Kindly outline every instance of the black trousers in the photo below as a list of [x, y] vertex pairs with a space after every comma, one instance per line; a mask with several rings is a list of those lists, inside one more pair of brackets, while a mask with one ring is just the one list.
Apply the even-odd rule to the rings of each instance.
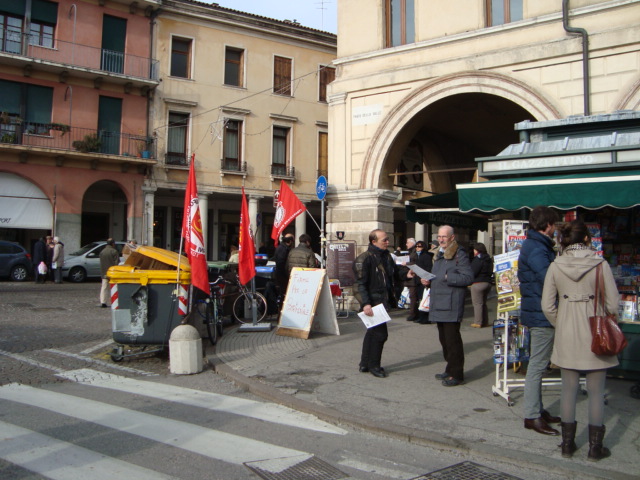
[[387, 322], [367, 329], [363, 342], [362, 352], [360, 364], [360, 367], [366, 367], [370, 369], [376, 368], [380, 368], [381, 364], [381, 357], [384, 344], [388, 337], [388, 333]]
[[445, 371], [448, 375], [460, 381], [464, 380], [464, 352], [462, 339], [460, 333], [461, 322], [438, 322], [437, 325], [439, 335], [439, 339], [442, 347], [444, 359], [447, 363]]

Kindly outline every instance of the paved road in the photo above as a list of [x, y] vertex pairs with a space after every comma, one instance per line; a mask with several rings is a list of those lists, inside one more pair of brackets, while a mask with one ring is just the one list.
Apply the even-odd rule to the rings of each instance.
[[[62, 480], [114, 478], [253, 479], [316, 478], [397, 479], [428, 478], [421, 475], [441, 469], [468, 469], [467, 478], [561, 478], [547, 474], [522, 475], [516, 467], [483, 462], [476, 466], [471, 458], [331, 425], [306, 414], [260, 400], [214, 373], [208, 364], [202, 374], [185, 376], [169, 375], [167, 356], [152, 355], [118, 363], [110, 361], [112, 343], [110, 310], [98, 307], [99, 283], [61, 285], [0, 282], [0, 478], [14, 480], [50, 478]], [[495, 477], [481, 477], [494, 469]]]

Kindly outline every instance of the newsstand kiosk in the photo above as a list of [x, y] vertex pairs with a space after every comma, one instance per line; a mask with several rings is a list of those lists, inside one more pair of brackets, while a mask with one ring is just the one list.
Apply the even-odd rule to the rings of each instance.
[[168, 346], [171, 331], [180, 324], [187, 312], [189, 289], [191, 281], [190, 265], [187, 258], [171, 251], [155, 247], [140, 246], [130, 255], [125, 264], [111, 267], [107, 274], [110, 285], [113, 340], [118, 344], [111, 353], [112, 361], [119, 362], [125, 358], [162, 351]]

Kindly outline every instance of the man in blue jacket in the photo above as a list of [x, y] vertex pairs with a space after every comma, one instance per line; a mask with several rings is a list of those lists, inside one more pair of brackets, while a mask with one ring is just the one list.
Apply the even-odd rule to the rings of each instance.
[[541, 311], [541, 296], [548, 267], [555, 258], [553, 235], [558, 216], [550, 207], [538, 206], [532, 210], [529, 220], [529, 229], [518, 258], [518, 278], [520, 282], [521, 302], [521, 323], [529, 328], [530, 336], [530, 357], [525, 380], [524, 395], [524, 427], [546, 435], [559, 435], [559, 431], [549, 426], [550, 423], [560, 423], [560, 417], [554, 417], [544, 409], [542, 401], [542, 379], [550, 361], [554, 340], [555, 330]]

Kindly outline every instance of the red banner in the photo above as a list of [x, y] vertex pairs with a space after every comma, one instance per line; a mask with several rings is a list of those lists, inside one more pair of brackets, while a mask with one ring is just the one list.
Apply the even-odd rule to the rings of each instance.
[[250, 220], [245, 192], [243, 186], [242, 191], [242, 198], [240, 224], [239, 253], [239, 263], [238, 270], [240, 283], [244, 285], [250, 281], [255, 275], [255, 246], [253, 237], [251, 233], [250, 224]]
[[188, 181], [185, 195], [182, 230], [182, 235], [185, 239], [184, 244], [184, 249], [190, 262], [191, 270], [191, 279], [192, 285], [209, 295], [210, 292], [202, 226], [194, 167], [195, 161], [195, 154], [192, 154]]
[[284, 180], [281, 180], [278, 203], [274, 220], [271, 237], [274, 241], [274, 245], [277, 246], [281, 234], [284, 230], [298, 215], [306, 210], [306, 208], [294, 193], [288, 186]]

